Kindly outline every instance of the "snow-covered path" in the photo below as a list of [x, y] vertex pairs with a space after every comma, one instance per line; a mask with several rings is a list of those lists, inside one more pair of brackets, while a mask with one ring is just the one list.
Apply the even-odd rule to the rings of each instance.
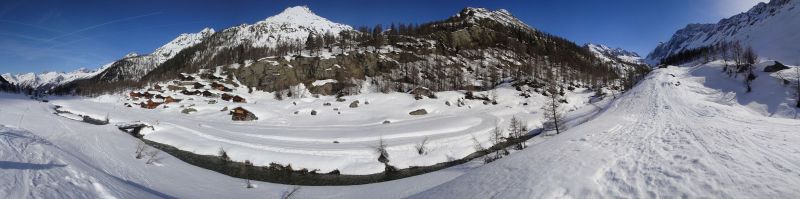
[[648, 78], [613, 104], [595, 119], [516, 154], [475, 170], [440, 186], [417, 195], [418, 198], [492, 198], [615, 197], [650, 198], [654, 197], [771, 198], [795, 198], [800, 196], [800, 120], [773, 118], [756, 115], [739, 104], [719, 103], [725, 99], [724, 93], [703, 86], [701, 78], [690, 76], [687, 68], [670, 67], [653, 72]]

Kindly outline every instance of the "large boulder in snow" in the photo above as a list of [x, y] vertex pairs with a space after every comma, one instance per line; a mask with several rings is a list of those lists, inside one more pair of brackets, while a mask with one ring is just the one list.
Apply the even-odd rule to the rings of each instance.
[[427, 113], [428, 112], [424, 109], [420, 109], [413, 111], [408, 114], [412, 115], [426, 115]]
[[356, 100], [352, 102], [351, 102], [349, 106], [351, 108], [357, 108], [359, 104], [359, 102], [360, 101]]
[[197, 110], [193, 108], [188, 108], [184, 109], [180, 112], [184, 114], [189, 114], [193, 112], [197, 112]]
[[764, 68], [764, 72], [775, 72], [787, 69], [789, 69], [790, 68], [777, 61], [775, 61], [775, 64], [768, 66]]
[[331, 95], [335, 94], [334, 88], [334, 84], [336, 83], [331, 82], [320, 85], [313, 85], [310, 87], [309, 88], [309, 92], [313, 94], [326, 95]]

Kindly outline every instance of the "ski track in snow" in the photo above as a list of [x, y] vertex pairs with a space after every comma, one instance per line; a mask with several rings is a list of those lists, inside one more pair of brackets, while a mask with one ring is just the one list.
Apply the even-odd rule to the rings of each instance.
[[646, 198], [795, 198], [800, 196], [800, 147], [800, 122], [791, 119], [771, 118], [752, 114], [745, 106], [722, 104], [710, 100], [723, 93], [704, 86], [687, 73], [688, 68], [672, 68], [658, 70], [595, 119], [524, 151], [466, 174], [450, 182], [416, 196], [418, 198], [549, 198], [553, 197]]

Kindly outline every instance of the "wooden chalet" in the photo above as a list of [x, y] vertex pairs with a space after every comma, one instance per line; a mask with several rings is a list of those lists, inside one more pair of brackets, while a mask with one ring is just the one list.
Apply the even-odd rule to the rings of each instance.
[[232, 95], [225, 93], [224, 93], [221, 95], [221, 99], [225, 101], [230, 101], [233, 97]]
[[228, 88], [224, 85], [217, 82], [213, 82], [210, 86], [212, 87], [210, 88], [221, 91], [228, 92], [232, 91], [232, 89]]
[[232, 120], [235, 121], [251, 121], [259, 119], [251, 112], [241, 107], [236, 107], [238, 108], [235, 108], [230, 111], [230, 115], [232, 115]]
[[145, 92], [140, 96], [147, 99], [152, 99], [155, 95], [149, 92]]
[[167, 90], [174, 91], [181, 91], [186, 90], [186, 88], [182, 86], [168, 85], [167, 88]]
[[236, 97], [235, 95], [232, 99], [233, 102], [240, 103], [246, 103], [246, 99], [237, 95]]
[[179, 102], [181, 100], [177, 99], [176, 99], [171, 96], [168, 96], [164, 98], [164, 104]]
[[158, 103], [151, 100], [148, 100], [145, 102], [140, 103], [140, 105], [142, 108], [151, 109], [155, 109], [155, 108], [162, 103]]
[[185, 95], [198, 95], [202, 93], [201, 91], [197, 90], [192, 91], [184, 90], [180, 92]]
[[193, 88], [196, 89], [200, 89], [205, 87], [207, 85], [205, 85], [201, 83], [197, 82], [193, 84]]
[[196, 79], [193, 76], [184, 74], [181, 74], [180, 80], [183, 81], [193, 81]]
[[217, 97], [218, 95], [211, 92], [207, 90], [203, 91], [201, 94], [203, 95], [201, 96], [208, 97]]

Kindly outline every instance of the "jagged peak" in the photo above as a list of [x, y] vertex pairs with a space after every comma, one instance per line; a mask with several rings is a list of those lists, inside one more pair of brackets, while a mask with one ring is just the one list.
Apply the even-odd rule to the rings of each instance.
[[532, 27], [526, 24], [514, 16], [507, 10], [503, 9], [493, 10], [493, 11], [485, 8], [481, 8], [467, 7], [457, 14], [456, 17], [461, 17], [465, 18], [470, 22], [475, 22], [476, 20], [483, 19], [493, 20], [508, 26], [515, 26], [527, 28], [534, 30]]
[[138, 56], [138, 53], [134, 52], [130, 52], [128, 53], [123, 57], [125, 58], [129, 58]]
[[311, 9], [306, 6], [296, 6], [292, 7], [289, 7], [280, 13], [276, 15], [269, 17], [262, 21], [257, 23], [301, 23], [299, 24], [317, 22], [334, 23], [323, 17], [316, 15]]

